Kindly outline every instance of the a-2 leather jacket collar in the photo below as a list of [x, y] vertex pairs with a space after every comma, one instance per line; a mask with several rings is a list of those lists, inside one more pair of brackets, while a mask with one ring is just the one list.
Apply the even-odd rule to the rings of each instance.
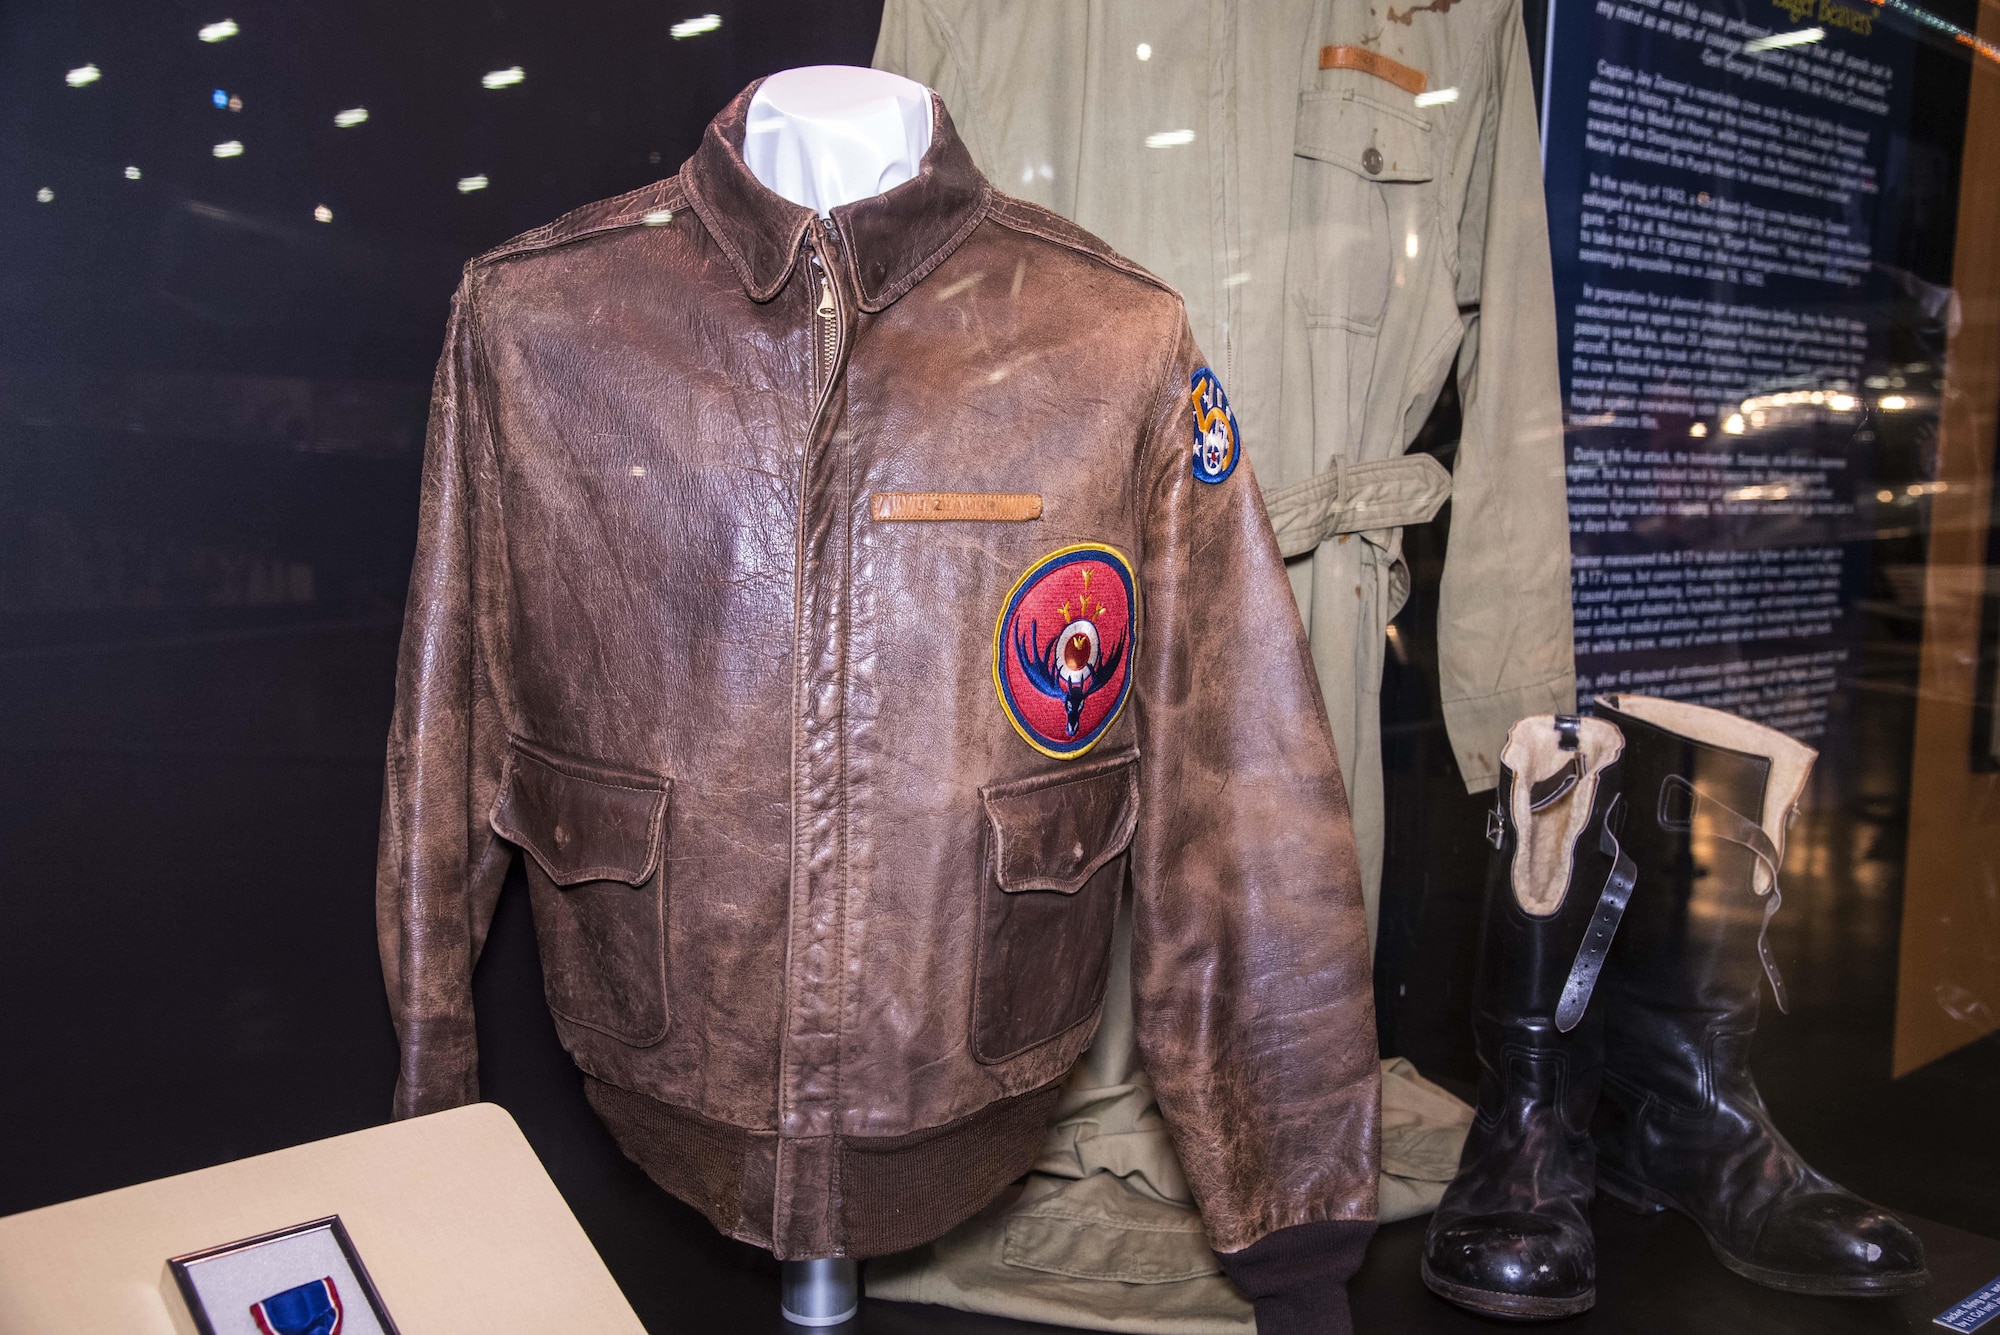
[[[844, 268], [861, 309], [872, 312], [886, 308], [942, 263], [975, 228], [986, 212], [992, 190], [960, 140], [940, 99], [932, 94], [932, 139], [914, 178], [886, 192], [830, 210], [840, 242], [828, 257]], [[768, 302], [783, 288], [801, 254], [815, 212], [775, 194], [752, 174], [743, 157], [748, 108], [761, 80], [745, 89], [713, 120], [681, 175], [691, 203], [754, 301]]]

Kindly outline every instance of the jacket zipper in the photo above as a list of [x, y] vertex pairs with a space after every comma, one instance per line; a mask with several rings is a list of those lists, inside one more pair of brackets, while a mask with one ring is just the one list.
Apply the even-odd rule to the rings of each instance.
[[832, 276], [822, 252], [838, 242], [838, 233], [829, 219], [824, 224], [825, 241], [818, 240], [816, 231], [807, 235], [807, 249], [811, 272], [818, 285], [818, 297], [814, 319], [813, 360], [813, 428], [815, 433], [830, 396], [832, 378], [838, 360], [842, 330], [841, 314]]
[[[796, 1004], [794, 946], [797, 940], [794, 916], [802, 906], [798, 895], [801, 794], [801, 720], [808, 714], [806, 549], [814, 454], [824, 420], [831, 406], [843, 331], [841, 309], [830, 266], [824, 260], [822, 252], [839, 238], [830, 221], [813, 220], [805, 237], [807, 272], [817, 285], [817, 298], [811, 318], [811, 413], [800, 462], [797, 501], [797, 533], [794, 550], [792, 728], [789, 805], [791, 857], [782, 995], [778, 1113], [781, 1126], [791, 1113], [798, 1094], [790, 1075], [793, 1058], [793, 1011]], [[781, 1184], [790, 1174], [782, 1143], [777, 1169]], [[786, 1212], [781, 1204], [774, 1214], [773, 1228]]]
[[815, 374], [814, 379], [815, 401], [824, 390], [838, 352], [838, 313], [831, 280], [817, 254], [813, 258], [813, 266], [820, 285], [820, 298], [816, 309]]

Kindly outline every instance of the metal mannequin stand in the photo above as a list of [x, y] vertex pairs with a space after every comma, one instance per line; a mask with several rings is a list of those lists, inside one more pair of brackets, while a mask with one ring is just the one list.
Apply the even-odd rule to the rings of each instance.
[[857, 1263], [853, 1258], [841, 1257], [780, 1262], [781, 1315], [791, 1324], [810, 1327], [829, 1327], [845, 1323], [857, 1313], [859, 1293]]

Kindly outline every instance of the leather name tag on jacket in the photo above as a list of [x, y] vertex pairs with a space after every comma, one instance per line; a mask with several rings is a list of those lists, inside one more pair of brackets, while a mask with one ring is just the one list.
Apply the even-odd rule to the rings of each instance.
[[1351, 69], [1385, 80], [1413, 95], [1423, 93], [1427, 87], [1427, 74], [1367, 48], [1349, 45], [1334, 45], [1321, 48], [1319, 62], [1320, 70]]
[[871, 495], [871, 515], [874, 520], [886, 522], [959, 521], [1014, 522], [1038, 519], [1042, 515], [1043, 503], [1040, 494], [940, 492], [876, 492]]

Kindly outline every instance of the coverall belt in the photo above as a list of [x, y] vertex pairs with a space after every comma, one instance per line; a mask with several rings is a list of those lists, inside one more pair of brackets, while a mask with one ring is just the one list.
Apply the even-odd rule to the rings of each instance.
[[1412, 454], [1359, 463], [1336, 462], [1332, 467], [1300, 483], [1266, 491], [1264, 498], [1282, 555], [1288, 559], [1308, 552], [1335, 535], [1398, 528], [1431, 520], [1451, 492], [1452, 476], [1435, 458], [1426, 454]]

